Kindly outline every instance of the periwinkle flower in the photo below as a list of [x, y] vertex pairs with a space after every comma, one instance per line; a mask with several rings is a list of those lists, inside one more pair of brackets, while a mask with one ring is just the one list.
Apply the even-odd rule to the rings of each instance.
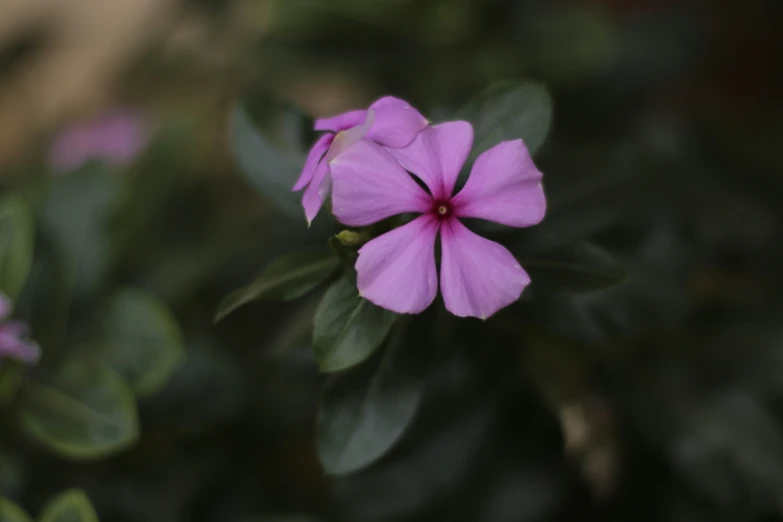
[[32, 364], [37, 362], [40, 356], [40, 350], [37, 344], [28, 340], [29, 330], [26, 324], [20, 321], [9, 320], [13, 308], [13, 304], [10, 299], [0, 293], [0, 363], [3, 358], [9, 357], [27, 363]]
[[329, 162], [357, 141], [366, 140], [394, 149], [404, 147], [410, 144], [418, 133], [427, 126], [428, 122], [419, 112], [403, 100], [389, 96], [376, 100], [367, 110], [354, 110], [333, 117], [315, 120], [315, 131], [328, 131], [318, 139], [309, 152], [300, 176], [292, 190], [297, 191], [305, 189], [302, 202], [308, 223], [312, 221], [319, 211], [328, 195], [331, 185], [331, 179], [329, 175]]
[[[527, 227], [539, 223], [544, 218], [546, 203], [541, 183], [542, 175], [535, 166], [522, 140], [506, 141], [482, 153], [474, 164], [469, 178], [461, 191], [452, 196], [457, 178], [472, 147], [473, 130], [468, 122], [456, 121], [429, 127], [418, 134], [414, 141], [404, 149], [390, 149], [365, 141], [356, 142], [330, 162], [333, 181], [332, 210], [339, 221], [350, 226], [365, 226], [396, 215], [410, 212], [423, 214], [412, 221], [366, 243], [360, 250], [356, 265], [358, 290], [362, 296], [379, 306], [400, 313], [419, 313], [428, 307], [436, 297], [438, 285], [434, 245], [439, 231], [441, 238], [440, 288], [447, 309], [456, 316], [486, 318], [518, 299], [531, 279], [509, 251], [499, 244], [476, 235], [461, 223], [459, 218], [479, 218], [514, 227]], [[408, 173], [406, 169], [422, 180], [429, 190], [425, 191]]]
[[146, 146], [148, 141], [147, 131], [139, 117], [134, 112], [127, 110], [115, 110], [97, 118], [70, 126], [57, 134], [50, 149], [49, 163], [54, 171], [60, 173], [74, 170], [91, 160], [101, 160], [112, 165], [123, 165], [132, 162]]

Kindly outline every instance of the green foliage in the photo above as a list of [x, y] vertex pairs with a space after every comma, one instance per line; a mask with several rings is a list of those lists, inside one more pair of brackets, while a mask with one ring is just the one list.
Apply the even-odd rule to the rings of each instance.
[[98, 347], [101, 360], [125, 380], [139, 397], [151, 395], [164, 385], [185, 357], [183, 335], [174, 317], [166, 305], [155, 297], [136, 290], [118, 290], [107, 305], [100, 328], [100, 337]]
[[123, 185], [119, 174], [100, 164], [89, 164], [78, 170], [56, 178], [47, 188], [47, 193], [42, 203], [41, 223], [44, 233], [50, 237], [58, 252], [58, 261], [64, 265], [69, 287], [75, 295], [80, 297], [96, 291], [106, 278], [114, 260], [109, 232], [109, 225]]
[[352, 473], [372, 464], [390, 451], [399, 440], [412, 421], [419, 405], [427, 371], [426, 356], [421, 350], [426, 348], [410, 337], [404, 323], [400, 324], [392, 336], [385, 350], [354, 371], [335, 376], [325, 389], [317, 418], [317, 440], [319, 457], [326, 474], [341, 475]]
[[22, 427], [27, 434], [49, 449], [66, 458], [82, 460], [102, 458], [127, 448], [137, 440], [139, 432], [136, 405], [132, 389], [120, 376], [106, 366], [72, 360], [62, 367], [52, 382], [47, 384], [35, 382], [29, 384], [23, 397], [21, 416]]
[[70, 490], [60, 494], [48, 503], [44, 508], [43, 512], [40, 517], [40, 522], [98, 522], [98, 518], [94, 508], [86, 494], [80, 490]]
[[[282, 212], [291, 218], [304, 223], [305, 217], [301, 205], [301, 195], [291, 191], [302, 169], [305, 157], [305, 144], [301, 138], [311, 126], [310, 120], [298, 111], [270, 97], [256, 96], [252, 101], [237, 105], [233, 110], [231, 116], [230, 139], [235, 159], [245, 177], [259, 192]], [[257, 121], [263, 122], [263, 126], [256, 126]], [[254, 119], [251, 113], [257, 114]]]
[[312, 290], [334, 273], [339, 265], [339, 261], [327, 248], [310, 251], [294, 253], [282, 256], [274, 260], [248, 285], [231, 293], [221, 302], [216, 315], [216, 320], [220, 320], [241, 306], [255, 300], [291, 300], [301, 296]]
[[522, 263], [537, 288], [550, 292], [584, 292], [608, 288], [622, 283], [627, 279], [623, 266], [607, 252], [596, 245], [588, 242], [582, 242], [550, 251], [528, 259], [522, 258]]
[[16, 395], [23, 381], [24, 373], [24, 364], [18, 361], [12, 360], [5, 360], [0, 368], [0, 405], [10, 402]]
[[552, 103], [550, 95], [543, 85], [530, 82], [511, 82], [493, 85], [475, 96], [457, 112], [453, 119], [462, 119], [472, 123], [474, 130], [474, 146], [467, 162], [468, 169], [477, 156], [502, 141], [522, 138], [532, 156], [543, 144], [549, 132], [552, 119]]
[[33, 261], [34, 241], [35, 228], [32, 215], [23, 198], [17, 194], [13, 194], [3, 197], [0, 201], [0, 291], [14, 301], [18, 298], [26, 282]]
[[28, 514], [19, 506], [7, 498], [0, 497], [0, 522], [30, 522], [31, 520]]
[[314, 321], [313, 347], [321, 372], [334, 372], [344, 370], [360, 363], [368, 358], [380, 347], [398, 316], [371, 303], [359, 295], [354, 281], [349, 277], [343, 277], [328, 289], [315, 314]]

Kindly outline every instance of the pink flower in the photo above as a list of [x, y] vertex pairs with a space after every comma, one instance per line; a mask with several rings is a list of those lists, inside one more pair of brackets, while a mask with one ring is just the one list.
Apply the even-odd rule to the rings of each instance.
[[147, 130], [135, 113], [125, 110], [116, 110], [98, 118], [80, 123], [67, 128], [56, 136], [50, 150], [50, 164], [54, 171], [60, 173], [74, 170], [91, 160], [102, 160], [113, 165], [123, 165], [131, 162], [146, 146], [148, 141]]
[[393, 149], [407, 146], [428, 123], [420, 113], [403, 100], [387, 96], [376, 101], [366, 110], [357, 110], [344, 113], [334, 117], [316, 120], [314, 127], [316, 131], [329, 131], [318, 139], [309, 153], [301, 174], [292, 190], [299, 191], [306, 187], [302, 202], [308, 223], [312, 222], [326, 198], [330, 189], [329, 162], [357, 141], [365, 139]]
[[0, 293], [0, 358], [9, 357], [31, 364], [37, 362], [40, 356], [40, 350], [37, 344], [26, 339], [29, 333], [27, 325], [19, 321], [7, 320], [10, 315], [13, 308], [12, 301]]
[[[357, 142], [330, 162], [333, 181], [333, 212], [340, 222], [350, 226], [365, 226], [395, 215], [410, 212], [423, 213], [420, 217], [369, 242], [360, 249], [356, 266], [360, 295], [379, 306], [400, 313], [419, 313], [428, 307], [436, 297], [438, 287], [435, 254], [436, 237], [440, 230], [442, 250], [440, 273], [440, 286], [446, 308], [456, 316], [486, 318], [518, 299], [531, 280], [509, 251], [499, 244], [476, 235], [463, 225], [458, 218], [479, 218], [514, 227], [527, 227], [539, 223], [544, 218], [546, 203], [541, 182], [542, 175], [535, 166], [522, 140], [502, 142], [479, 156], [463, 189], [452, 197], [457, 177], [472, 147], [473, 129], [467, 122], [457, 121], [426, 128], [404, 149], [387, 149], [365, 141]], [[404, 169], [417, 175], [429, 189], [428, 194]]]

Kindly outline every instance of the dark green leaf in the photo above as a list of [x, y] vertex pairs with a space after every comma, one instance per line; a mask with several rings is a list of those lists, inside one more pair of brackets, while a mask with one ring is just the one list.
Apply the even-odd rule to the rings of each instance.
[[279, 257], [270, 263], [256, 278], [253, 282], [241, 289], [234, 291], [225, 298], [219, 306], [216, 316], [216, 320], [220, 320], [239, 307], [254, 300], [281, 300], [285, 301], [297, 298], [307, 293], [325, 280], [336, 270], [340, 262], [330, 250], [317, 250], [315, 251], [299, 252]]
[[94, 291], [105, 278], [112, 263], [112, 255], [108, 224], [124, 186], [122, 179], [107, 167], [99, 164], [90, 164], [81, 169], [57, 178], [51, 183], [48, 194], [43, 204], [43, 226], [55, 245], [76, 294], [81, 295]]
[[552, 117], [552, 100], [544, 85], [530, 82], [508, 82], [494, 85], [479, 93], [457, 112], [455, 118], [469, 121], [474, 127], [474, 143], [472, 152], [467, 163], [468, 167], [478, 155], [505, 140], [523, 139], [532, 156], [545, 141], [550, 128]]
[[584, 292], [607, 288], [622, 283], [627, 279], [623, 267], [608, 252], [589, 242], [583, 242], [572, 246], [555, 250], [521, 262], [530, 275], [532, 281], [536, 286], [550, 292]]
[[26, 462], [26, 453], [18, 451], [17, 447], [4, 447], [0, 446], [0, 491], [10, 495], [19, 493], [28, 481], [29, 467]]
[[0, 199], [0, 291], [13, 300], [17, 299], [23, 288], [29, 274], [33, 258], [35, 228], [32, 215], [27, 205], [21, 196], [14, 194]]
[[64, 316], [68, 309], [71, 282], [65, 269], [63, 256], [50, 237], [44, 234], [37, 234], [34, 259], [24, 289], [16, 303], [15, 315], [24, 319], [29, 324], [34, 340], [44, 347], [48, 347], [49, 353], [56, 352], [62, 341], [63, 328], [67, 321]]
[[375, 357], [357, 370], [339, 375], [325, 389], [317, 419], [317, 440], [319, 457], [326, 473], [334, 475], [346, 474], [360, 470], [378, 460], [394, 447], [412, 421], [419, 406], [426, 375], [426, 365], [422, 347], [411, 340], [402, 324], [394, 334], [384, 352]]
[[343, 277], [332, 285], [327, 291], [315, 315], [314, 322], [313, 347], [321, 371], [326, 372], [340, 371], [356, 365], [367, 359], [383, 342], [398, 316], [391, 312], [383, 309], [360, 297], [353, 281], [349, 278]]
[[223, 346], [217, 345], [211, 339], [201, 338], [188, 343], [187, 357], [168, 382], [151, 401], [144, 406], [151, 426], [158, 426], [165, 429], [191, 433], [210, 431], [236, 418], [252, 394], [248, 394], [245, 370], [231, 353]]
[[166, 305], [153, 296], [135, 290], [123, 290], [115, 295], [108, 304], [101, 327], [100, 352], [102, 361], [120, 375], [134, 390], [138, 396], [146, 396], [154, 393], [165, 384], [184, 358], [184, 346], [183, 335], [176, 320]]
[[0, 496], [0, 522], [30, 522], [30, 518], [22, 508], [13, 502], [6, 498]]
[[[249, 103], [236, 105], [233, 110], [231, 116], [230, 140], [235, 160], [250, 183], [268, 200], [289, 217], [305, 222], [305, 216], [301, 204], [301, 193], [295, 193], [291, 190], [301, 171], [305, 160], [305, 145], [301, 139], [310, 124], [309, 120], [301, 113], [273, 99], [258, 98], [253, 100], [252, 108]], [[257, 118], [252, 118], [248, 111], [252, 109]], [[262, 122], [263, 126], [256, 125], [255, 122]]]
[[5, 404], [9, 402], [15, 397], [18, 390], [22, 383], [25, 371], [25, 364], [21, 362], [10, 359], [5, 359], [0, 367], [0, 404]]
[[82, 490], [69, 490], [57, 496], [45, 506], [44, 510], [40, 518], [40, 522], [98, 522], [98, 517], [87, 495]]
[[102, 365], [87, 365], [72, 361], [61, 368], [53, 383], [32, 383], [27, 387], [21, 414], [22, 425], [27, 434], [58, 454], [74, 459], [93, 459], [103, 457], [124, 449], [136, 441], [138, 434], [138, 423], [135, 399], [131, 388], [113, 371]]

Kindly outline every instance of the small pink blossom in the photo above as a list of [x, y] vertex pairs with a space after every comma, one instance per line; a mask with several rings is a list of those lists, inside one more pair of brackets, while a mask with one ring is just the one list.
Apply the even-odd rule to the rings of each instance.
[[3, 358], [8, 357], [31, 364], [36, 363], [40, 356], [40, 350], [37, 344], [28, 340], [29, 331], [26, 324], [20, 321], [8, 320], [13, 308], [12, 301], [0, 293], [0, 362]]
[[133, 161], [146, 146], [148, 141], [147, 132], [139, 117], [133, 112], [126, 110], [116, 110], [100, 117], [71, 126], [57, 134], [49, 152], [49, 161], [53, 170], [58, 173], [72, 171], [92, 160], [101, 160], [112, 165], [124, 165]]
[[[350, 226], [366, 226], [395, 215], [411, 212], [424, 214], [409, 223], [371, 240], [360, 249], [356, 265], [358, 289], [363, 297], [379, 306], [400, 313], [419, 313], [428, 307], [436, 297], [438, 286], [435, 247], [438, 231], [441, 237], [440, 287], [446, 308], [456, 316], [486, 318], [517, 300], [531, 279], [509, 251], [499, 244], [476, 235], [463, 225], [458, 218], [479, 218], [514, 227], [530, 227], [544, 218], [546, 203], [541, 183], [542, 175], [535, 166], [522, 140], [502, 142], [479, 156], [463, 189], [452, 197], [457, 178], [472, 147], [473, 130], [469, 123], [456, 120], [422, 130], [410, 145], [401, 149], [385, 148], [367, 141], [358, 141], [330, 162], [333, 184], [333, 212], [339, 221]], [[422, 180], [430, 192], [419, 186], [406, 169]]]
[[297, 191], [305, 189], [302, 202], [308, 223], [312, 221], [319, 211], [331, 188], [331, 178], [329, 174], [329, 162], [357, 141], [365, 139], [390, 148], [406, 147], [428, 123], [420, 113], [403, 100], [387, 96], [376, 101], [366, 110], [357, 110], [344, 113], [334, 117], [316, 120], [314, 127], [316, 131], [328, 131], [317, 140], [309, 153], [301, 174], [292, 190]]

